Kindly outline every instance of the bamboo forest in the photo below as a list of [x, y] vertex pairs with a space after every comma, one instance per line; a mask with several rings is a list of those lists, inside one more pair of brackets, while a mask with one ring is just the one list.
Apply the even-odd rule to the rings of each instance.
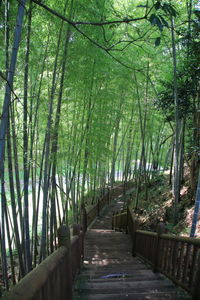
[[64, 224], [70, 227], [74, 224], [82, 224], [83, 212], [91, 209], [104, 194], [120, 184], [131, 187], [128, 201], [132, 210], [141, 221], [143, 228], [154, 231], [155, 225], [158, 221], [166, 221], [169, 234], [200, 238], [199, 212], [200, 198], [200, 87], [200, 4], [198, 0], [41, 0], [0, 0], [0, 219], [0, 296], [2, 296], [57, 249], [57, 232], [59, 227]]

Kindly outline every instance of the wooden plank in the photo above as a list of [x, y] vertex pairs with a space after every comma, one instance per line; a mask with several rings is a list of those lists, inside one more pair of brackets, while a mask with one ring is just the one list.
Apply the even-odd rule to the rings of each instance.
[[[146, 264], [136, 257], [133, 257], [131, 252], [132, 244], [130, 236], [120, 232], [116, 232], [111, 229], [112, 224], [111, 220], [113, 212], [122, 204], [117, 203], [116, 207], [112, 206], [110, 210], [106, 210], [106, 215], [99, 217], [85, 236], [85, 249], [83, 275], [79, 276], [80, 284], [76, 283], [76, 288], [79, 292], [76, 291], [77, 300], [92, 299], [98, 300], [103, 299], [109, 300], [110, 299], [127, 299], [127, 298], [136, 300], [145, 299], [160, 300], [168, 299], [172, 300], [186, 299], [185, 295], [180, 293], [171, 281], [164, 276], [158, 273], [153, 273]], [[146, 253], [151, 250], [149, 255], [149, 259], [152, 259], [153, 255], [155, 234], [148, 234], [149, 239], [152, 239], [152, 248], [148, 249], [146, 242], [143, 243], [144, 252]], [[162, 246], [166, 243], [170, 243], [168, 240], [162, 239]], [[165, 260], [161, 263], [166, 265], [166, 267], [170, 267]], [[137, 235], [143, 238], [143, 233]], [[170, 255], [170, 252], [166, 253], [166, 257]], [[112, 273], [114, 277], [117, 273], [117, 277], [112, 278]]]

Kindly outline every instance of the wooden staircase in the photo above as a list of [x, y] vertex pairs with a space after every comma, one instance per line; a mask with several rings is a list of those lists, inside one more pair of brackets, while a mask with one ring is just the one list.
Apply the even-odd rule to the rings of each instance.
[[74, 290], [74, 300], [88, 300], [92, 299], [96, 300], [133, 299], [137, 300], [148, 299], [161, 300], [168, 299], [173, 300], [186, 299], [190, 299], [192, 298], [181, 289], [176, 287], [172, 282], [163, 275], [159, 273], [155, 273], [137, 257], [133, 257], [131, 253], [132, 243], [128, 234], [111, 230], [111, 217], [113, 212], [118, 211], [123, 204], [120, 197], [116, 204], [114, 204], [105, 212], [103, 216], [99, 217], [86, 234], [85, 241], [85, 248], [84, 263], [82, 271], [77, 280]]

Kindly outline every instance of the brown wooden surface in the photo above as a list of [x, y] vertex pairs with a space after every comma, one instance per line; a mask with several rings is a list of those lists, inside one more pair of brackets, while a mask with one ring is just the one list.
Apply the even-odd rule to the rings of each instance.
[[[108, 300], [115, 299], [133, 299], [137, 300], [148, 299], [160, 300], [165, 299], [177, 300], [182, 299], [191, 299], [183, 291], [175, 287], [175, 286], [169, 279], [158, 273], [153, 273], [149, 266], [145, 265], [139, 258], [132, 256], [132, 242], [130, 236], [121, 232], [116, 232], [111, 229], [112, 222], [111, 221], [113, 212], [119, 211], [123, 206], [123, 198], [119, 197], [117, 202], [107, 209], [104, 215], [99, 217], [93, 225], [87, 232], [85, 238], [85, 242], [84, 265], [76, 283], [74, 291], [74, 300], [86, 300], [92, 299], [97, 300], [104, 299]], [[105, 278], [106, 275], [110, 278]]]
[[83, 253], [83, 240], [84, 236], [82, 232], [78, 235], [72, 237], [71, 242], [69, 239], [69, 232], [67, 226], [63, 226], [59, 231], [59, 243], [60, 247], [50, 255], [39, 265], [33, 270], [29, 273], [14, 287], [8, 293], [4, 295], [2, 299], [9, 300], [72, 300], [72, 288], [74, 280], [80, 269]]

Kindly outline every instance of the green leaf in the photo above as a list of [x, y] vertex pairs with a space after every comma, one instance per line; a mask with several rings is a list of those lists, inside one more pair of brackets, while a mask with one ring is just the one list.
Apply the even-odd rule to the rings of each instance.
[[157, 18], [155, 14], [151, 14], [149, 18], [149, 20], [153, 26], [154, 25], [156, 24], [156, 20]]
[[178, 13], [177, 13], [176, 9], [172, 6], [170, 6], [171, 15], [175, 17], [176, 17]]
[[155, 5], [155, 9], [157, 10], [160, 9], [161, 5], [161, 1], [157, 1]]
[[160, 17], [160, 18], [162, 22], [162, 24], [168, 28], [169, 28], [169, 25], [167, 21], [161, 16]]
[[165, 3], [162, 5], [162, 9], [168, 14], [170, 13], [169, 4]]
[[176, 17], [178, 14], [178, 13], [174, 7], [173, 6], [173, 5], [166, 3], [164, 3], [161, 7], [165, 12], [166, 13], [172, 16]]
[[159, 17], [158, 17], [154, 14], [153, 14], [149, 17], [149, 21], [150, 21], [152, 25], [157, 25], [157, 26], [162, 33], [163, 29], [163, 25]]
[[150, 8], [146, 5], [139, 5], [136, 7], [148, 8]]
[[156, 22], [156, 23], [158, 27], [161, 32], [163, 31], [163, 25], [160, 19], [157, 17]]
[[160, 45], [161, 39], [160, 37], [157, 37], [155, 41], [155, 45], [156, 47]]

